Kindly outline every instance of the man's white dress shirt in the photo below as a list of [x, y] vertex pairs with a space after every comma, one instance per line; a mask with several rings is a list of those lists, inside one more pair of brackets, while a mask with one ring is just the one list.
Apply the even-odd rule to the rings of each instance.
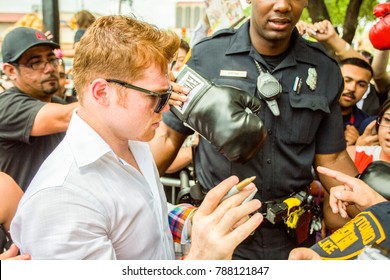
[[92, 128], [79, 117], [75, 110], [65, 138], [43, 164], [23, 197], [11, 226], [11, 237], [22, 253], [28, 253], [35, 259], [175, 259], [172, 237], [168, 224], [166, 199], [153, 158], [147, 143], [134, 141], [129, 141], [129, 146], [142, 173], [116, 156], [111, 148]]

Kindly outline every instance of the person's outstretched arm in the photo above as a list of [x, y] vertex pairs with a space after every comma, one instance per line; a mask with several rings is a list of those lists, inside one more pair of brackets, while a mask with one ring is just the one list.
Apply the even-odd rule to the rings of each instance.
[[374, 78], [376, 90], [381, 94], [387, 94], [390, 88], [390, 75], [386, 70], [389, 59], [390, 50], [383, 50], [385, 51], [376, 50], [374, 54], [373, 63], [372, 61], [372, 66], [374, 73], [373, 80]]
[[346, 207], [351, 204], [354, 204], [357, 209], [361, 211], [377, 203], [386, 201], [386, 199], [382, 196], [360, 179], [349, 176], [341, 172], [320, 166], [316, 170], [323, 175], [327, 176], [336, 180], [340, 182], [340, 185], [330, 188], [330, 194], [329, 203], [333, 213], [339, 213], [343, 217], [349, 217], [346, 211]]
[[352, 57], [356, 57], [364, 59], [364, 58], [361, 54], [351, 47], [351, 45], [338, 35], [336, 31], [331, 22], [327, 20], [322, 20], [324, 21], [317, 22], [312, 25], [306, 25], [305, 31], [308, 35], [320, 42], [327, 45], [333, 50], [340, 60]]

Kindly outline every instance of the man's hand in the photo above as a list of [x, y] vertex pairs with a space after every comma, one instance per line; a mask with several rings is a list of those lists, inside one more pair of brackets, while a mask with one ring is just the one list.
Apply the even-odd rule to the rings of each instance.
[[345, 139], [348, 146], [350, 145], [354, 145], [359, 137], [360, 136], [358, 131], [355, 126], [351, 125], [347, 125], [344, 131]]
[[190, 251], [186, 259], [231, 259], [234, 249], [258, 227], [264, 218], [259, 212], [248, 218], [248, 215], [250, 215], [260, 208], [261, 204], [259, 200], [254, 199], [242, 205], [243, 200], [251, 194], [255, 187], [253, 183], [249, 184], [246, 188], [237, 194], [232, 196], [221, 203], [220, 202], [223, 197], [229, 190], [234, 185], [238, 183], [238, 177], [232, 176], [222, 182], [217, 186], [208, 192], [203, 202], [193, 217], [192, 231], [191, 236], [192, 242]]
[[355, 206], [360, 212], [368, 207], [381, 202], [385, 201], [387, 200], [365, 183], [361, 180], [347, 175], [343, 173], [319, 166], [317, 169], [318, 172], [322, 174], [330, 177], [339, 181], [341, 185], [330, 188], [329, 204], [331, 208], [333, 213], [339, 213], [342, 217], [347, 218], [348, 216], [346, 209], [347, 205], [355, 204]]
[[296, 29], [297, 28], [300, 35], [303, 35], [307, 33], [309, 34], [310, 35], [308, 32], [310, 27], [312, 26], [312, 25], [301, 20], [300, 19], [296, 25]]
[[171, 105], [173, 105], [182, 106], [184, 102], [185, 102], [189, 99], [188, 98], [187, 96], [190, 91], [189, 89], [185, 87], [174, 82], [176, 78], [174, 76], [171, 71], [169, 74], [169, 77], [171, 81], [170, 83], [173, 87], [173, 92], [170, 98], [169, 103]]
[[331, 22], [327, 20], [322, 20], [324, 21], [317, 22], [307, 28], [309, 28], [309, 30], [313, 30], [315, 32], [305, 32], [310, 36], [315, 39], [319, 42], [325, 44], [331, 48], [340, 59], [345, 59], [351, 57], [358, 57], [364, 59], [362, 55], [351, 47], [343, 38], [338, 35], [334, 27]]
[[49, 29], [48, 31], [47, 31], [44, 33], [46, 37], [50, 40], [51, 40], [55, 37], [54, 36]]
[[30, 260], [31, 258], [31, 256], [27, 254], [19, 255], [17, 255], [19, 250], [15, 244], [12, 244], [8, 250], [0, 255], [0, 260]]
[[337, 40], [338, 35], [335, 30], [335, 29], [331, 23], [331, 22], [327, 20], [325, 20], [318, 22], [314, 23], [311, 27], [311, 29], [317, 33], [314, 35], [310, 33], [307, 34], [316, 39], [320, 42], [324, 43], [329, 44], [335, 40]]
[[295, 248], [291, 251], [289, 255], [288, 260], [321, 260], [321, 258], [319, 254], [318, 254], [313, 250], [309, 248], [299, 247], [300, 248]]
[[375, 128], [376, 126], [376, 120], [374, 120], [368, 124], [362, 135], [358, 137], [358, 138], [355, 144], [357, 146], [370, 146], [379, 145], [379, 139]]

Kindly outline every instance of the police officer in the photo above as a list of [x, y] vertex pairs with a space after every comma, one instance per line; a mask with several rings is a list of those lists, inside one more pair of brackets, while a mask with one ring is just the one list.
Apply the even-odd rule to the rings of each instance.
[[[230, 175], [235, 174], [241, 179], [256, 176], [255, 183], [258, 190], [256, 197], [262, 201], [264, 209], [267, 201], [275, 201], [306, 189], [313, 179], [312, 166], [320, 165], [341, 171], [352, 176], [358, 173], [346, 151], [341, 114], [338, 101], [344, 85], [342, 76], [337, 62], [330, 58], [319, 44], [302, 39], [295, 27], [303, 10], [307, 5], [307, 1], [275, 1], [253, 0], [251, 18], [237, 30], [223, 30], [197, 44], [192, 51], [192, 56], [186, 64], [203, 76], [216, 84], [230, 85], [241, 89], [251, 95], [261, 99], [262, 106], [259, 115], [267, 131], [267, 138], [261, 151], [249, 161], [244, 164], [229, 161], [205, 140], [201, 138], [195, 156], [196, 175], [201, 185], [207, 190]], [[234, 259], [287, 259], [291, 249], [297, 246], [297, 241], [286, 231], [286, 225], [282, 222], [275, 224], [264, 222], [256, 231], [235, 250]], [[179, 121], [170, 111], [165, 114], [157, 136], [150, 144], [161, 175], [186, 137], [194, 132]], [[327, 190], [336, 184], [335, 180], [318, 175]], [[309, 238], [299, 246], [311, 246], [314, 242], [313, 238]], [[224, 114], [223, 109], [216, 107], [213, 115]], [[298, 225], [297, 232], [302, 231]], [[264, 81], [272, 81], [269, 85]]]

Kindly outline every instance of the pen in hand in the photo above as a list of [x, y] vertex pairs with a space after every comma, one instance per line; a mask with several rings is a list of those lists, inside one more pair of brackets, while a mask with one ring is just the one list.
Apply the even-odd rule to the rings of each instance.
[[[253, 181], [256, 177], [257, 176], [252, 176], [252, 177], [245, 179], [232, 187], [225, 195], [221, 200], [221, 202], [234, 195], [238, 193], [242, 190]], [[241, 203], [243, 204], [247, 202], [252, 199], [257, 191], [257, 189], [256, 189]]]
[[308, 28], [307, 31], [308, 32], [312, 35], [314, 36], [317, 35], [317, 32], [311, 28]]

